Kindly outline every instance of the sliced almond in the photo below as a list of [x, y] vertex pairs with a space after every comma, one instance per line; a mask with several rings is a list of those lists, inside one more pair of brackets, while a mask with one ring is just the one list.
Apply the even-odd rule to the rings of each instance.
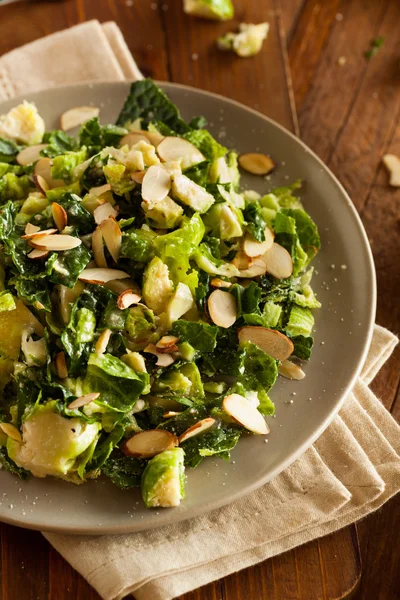
[[100, 109], [96, 107], [90, 106], [81, 106], [70, 109], [66, 111], [61, 115], [60, 122], [61, 129], [65, 131], [69, 130], [73, 128], [81, 125], [87, 121], [99, 115]]
[[134, 293], [132, 289], [127, 289], [122, 292], [119, 296], [117, 302], [118, 307], [123, 310], [131, 306], [140, 302], [141, 296], [135, 293]]
[[[53, 180], [51, 173], [51, 159], [47, 157], [41, 157], [36, 163], [34, 169], [34, 180], [37, 187], [41, 187], [41, 183], [45, 186], [40, 189], [44, 193], [50, 189], [63, 186], [66, 183], [62, 180]], [[41, 177], [46, 183], [44, 184], [38, 177]]]
[[65, 355], [63, 351], [61, 351], [56, 355], [55, 362], [56, 366], [57, 374], [60, 379], [66, 379], [68, 376], [68, 371], [66, 363]]
[[29, 233], [24, 233], [26, 234], [20, 237], [23, 239], [32, 239], [36, 237], [40, 237], [57, 233], [57, 229], [51, 228], [53, 229], [42, 230], [36, 231]]
[[107, 219], [103, 220], [100, 226], [104, 241], [111, 255], [115, 262], [118, 262], [121, 247], [122, 237], [122, 233], [120, 228], [116, 220], [112, 217], [108, 217]]
[[219, 278], [214, 278], [210, 281], [210, 285], [215, 288], [230, 288], [232, 285], [232, 283], [228, 281], [223, 280]]
[[109, 329], [104, 329], [106, 330], [103, 330], [98, 339], [95, 345], [95, 352], [98, 354], [103, 354], [106, 352], [107, 346], [111, 337], [112, 333], [113, 332]]
[[238, 336], [239, 342], [252, 342], [267, 354], [279, 361], [283, 362], [291, 355], [294, 349], [293, 342], [286, 336], [278, 331], [260, 326], [246, 326], [238, 329]]
[[249, 402], [245, 397], [238, 394], [232, 394], [224, 398], [223, 405], [225, 412], [241, 425], [250, 431], [257, 434], [264, 435], [268, 433], [269, 429], [264, 418], [254, 405]]
[[168, 431], [160, 429], [154, 429], [137, 433], [127, 440], [121, 445], [121, 451], [127, 456], [139, 458], [150, 458], [162, 452], [173, 448], [178, 445], [178, 440], [176, 435]]
[[124, 279], [130, 277], [128, 273], [119, 270], [108, 268], [85, 268], [81, 273], [78, 278], [81, 281], [88, 283], [100, 284], [104, 284], [112, 280], [117, 279]]
[[99, 206], [94, 210], [93, 214], [96, 224], [100, 225], [104, 220], [111, 216], [111, 217], [115, 218], [118, 213], [116, 209], [108, 202], [105, 202]]
[[203, 433], [213, 427], [216, 422], [216, 420], [210, 417], [202, 420], [197, 423], [189, 428], [183, 433], [178, 438], [180, 444], [184, 442], [193, 437]]
[[181, 164], [182, 170], [189, 168], [194, 165], [206, 160], [203, 154], [191, 143], [181, 138], [172, 136], [167, 136], [157, 145], [157, 152], [162, 161], [165, 162], [180, 160]]
[[262, 242], [257, 241], [251, 234], [246, 234], [244, 239], [243, 248], [244, 252], [247, 256], [252, 258], [261, 256], [271, 248], [274, 242], [274, 234], [270, 228], [266, 226], [264, 233], [266, 239]]
[[36, 260], [44, 258], [48, 256], [49, 255], [49, 251], [43, 250], [34, 249], [26, 256], [30, 259]]
[[293, 261], [288, 251], [284, 247], [274, 242], [271, 247], [267, 252], [263, 254], [262, 258], [266, 265], [266, 269], [268, 273], [279, 279], [287, 278], [291, 276], [293, 271]]
[[34, 173], [33, 177], [34, 183], [37, 189], [44, 195], [46, 195], [46, 193], [50, 188], [50, 187], [46, 180], [40, 175], [35, 175]]
[[168, 336], [164, 336], [156, 343], [156, 347], [160, 349], [166, 349], [175, 346], [179, 339], [178, 337], [170, 335], [166, 335]]
[[28, 235], [34, 233], [38, 233], [36, 232], [40, 231], [40, 227], [37, 226], [32, 224], [33, 223], [28, 222], [26, 225], [25, 230], [25, 234]]
[[152, 145], [156, 147], [157, 148], [159, 144], [164, 138], [164, 136], [160, 133], [156, 131], [146, 131], [144, 133]]
[[237, 252], [232, 262], [232, 264], [238, 268], [239, 270], [243, 270], [247, 269], [251, 266], [252, 262], [252, 260], [248, 255], [241, 251], [240, 251], [238, 252]]
[[0, 423], [0, 428], [7, 436], [16, 441], [20, 442], [22, 441], [22, 437], [20, 432], [15, 426], [10, 423], [6, 423], [2, 422], [4, 423]]
[[141, 141], [144, 141], [148, 143], [149, 141], [148, 137], [139, 131], [136, 131], [129, 133], [121, 138], [119, 142], [119, 146], [123, 146], [128, 145], [129, 149], [130, 148], [136, 144]]
[[68, 405], [68, 409], [72, 410], [86, 405], [94, 401], [100, 397], [100, 393], [98, 392], [92, 392], [94, 393], [89, 393], [85, 395], [81, 396], [74, 400]]
[[387, 154], [383, 156], [382, 160], [386, 168], [388, 169], [390, 176], [389, 184], [394, 187], [400, 187], [400, 158], [393, 154]]
[[171, 176], [161, 165], [154, 165], [149, 167], [145, 173], [142, 184], [142, 191], [141, 189], [142, 198], [152, 206], [157, 203], [165, 199], [169, 192], [171, 187]]
[[131, 178], [135, 183], [142, 184], [146, 171], [138, 171], [131, 174]]
[[224, 328], [228, 328], [233, 325], [237, 318], [237, 310], [236, 301], [233, 295], [227, 292], [217, 289], [210, 294], [207, 302], [209, 314], [214, 324]]
[[168, 411], [163, 414], [163, 418], [171, 418], [179, 415], [182, 414], [182, 411]]
[[53, 219], [59, 231], [63, 231], [67, 224], [68, 219], [67, 214], [65, 210], [61, 205], [56, 202], [52, 202], [52, 213]]
[[297, 365], [289, 360], [285, 360], [280, 364], [278, 368], [279, 374], [289, 379], [296, 380], [302, 380], [305, 376], [304, 371]]
[[167, 367], [174, 363], [175, 359], [171, 355], [167, 353], [162, 353], [160, 349], [153, 344], [148, 344], [144, 350], [144, 352], [150, 353], [157, 357], [156, 366]]
[[247, 278], [252, 279], [250, 278], [258, 277], [264, 275], [267, 271], [266, 264], [262, 257], [256, 257], [251, 260], [251, 265], [246, 269], [240, 270], [237, 276], [241, 278]]
[[97, 267], [108, 268], [107, 262], [105, 256], [103, 241], [103, 233], [99, 225], [95, 230], [92, 235], [92, 249], [94, 257]]
[[57, 251], [64, 251], [72, 249], [78, 247], [82, 243], [80, 239], [76, 237], [68, 235], [59, 235], [44, 235], [39, 236], [37, 235], [30, 240], [29, 243], [31, 246], [40, 250]]
[[17, 164], [24, 166], [29, 165], [35, 162], [41, 158], [40, 152], [47, 147], [47, 144], [38, 144], [36, 145], [28, 146], [18, 153], [16, 157]]
[[271, 172], [276, 165], [272, 159], [268, 155], [260, 153], [246, 153], [239, 156], [238, 161], [241, 168], [252, 174], [257, 175], [266, 175]]

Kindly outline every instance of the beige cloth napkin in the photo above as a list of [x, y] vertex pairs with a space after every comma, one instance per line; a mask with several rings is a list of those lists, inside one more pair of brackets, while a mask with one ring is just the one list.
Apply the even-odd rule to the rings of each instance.
[[[367, 386], [392, 352], [398, 340], [394, 335], [379, 326], [375, 326], [371, 347], [361, 376], [341, 411], [316, 443], [298, 460], [272, 481], [248, 496], [228, 506], [191, 520], [149, 531], [117, 536], [81, 537], [45, 534], [50, 543], [71, 563], [106, 600], [117, 600], [130, 593], [134, 594], [137, 600], [167, 600], [311, 540], [339, 529], [377, 509], [400, 489], [400, 428]], [[136, 79], [141, 75], [115, 23], [100, 24], [96, 21], [91, 21], [20, 48], [0, 58], [0, 99], [7, 99], [19, 94], [67, 82]], [[49, 60], [56, 53], [57, 61]]]

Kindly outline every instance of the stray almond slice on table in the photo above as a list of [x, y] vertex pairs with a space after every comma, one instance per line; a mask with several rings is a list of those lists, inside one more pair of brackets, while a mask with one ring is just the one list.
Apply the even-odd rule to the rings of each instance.
[[103, 239], [103, 233], [99, 225], [95, 230], [92, 235], [92, 249], [96, 265], [101, 268], [108, 268], [104, 250]]
[[106, 219], [110, 216], [114, 218], [117, 216], [118, 212], [109, 202], [105, 202], [99, 205], [94, 211], [93, 214], [96, 224], [99, 225]]
[[202, 420], [192, 426], [179, 436], [179, 442], [180, 444], [184, 442], [193, 437], [203, 433], [213, 427], [216, 422], [214, 418], [209, 417]]
[[274, 242], [271, 247], [267, 252], [263, 254], [262, 259], [266, 265], [266, 271], [270, 274], [279, 279], [284, 279], [290, 277], [293, 271], [293, 261], [288, 251], [284, 247]]
[[227, 292], [217, 289], [210, 294], [207, 304], [209, 314], [214, 324], [224, 328], [228, 328], [233, 325], [237, 318], [237, 308], [236, 301], [233, 295]]
[[178, 445], [178, 440], [176, 435], [168, 431], [160, 429], [153, 429], [140, 432], [123, 442], [120, 448], [124, 455], [139, 458], [150, 458], [162, 452], [173, 448]]
[[222, 405], [225, 412], [241, 425], [250, 431], [257, 434], [264, 435], [269, 433], [269, 429], [264, 418], [254, 405], [249, 402], [245, 397], [238, 394], [232, 394], [224, 398]]
[[64, 251], [72, 249], [78, 247], [82, 243], [80, 239], [76, 237], [68, 235], [62, 235], [59, 234], [55, 235], [37, 235], [31, 239], [30, 239], [29, 243], [31, 246], [40, 250], [55, 251]]
[[261, 153], [244, 153], [239, 156], [238, 161], [241, 168], [252, 174], [257, 175], [266, 175], [273, 170], [274, 167], [276, 166], [274, 162], [268, 155]]
[[305, 378], [305, 374], [303, 370], [296, 364], [289, 360], [285, 360], [279, 365], [278, 370], [279, 374], [289, 379], [297, 380], [301, 380]]
[[34, 249], [26, 256], [30, 259], [36, 260], [44, 258], [48, 256], [49, 255], [49, 251], [45, 250]]
[[400, 158], [393, 154], [387, 154], [383, 156], [382, 160], [385, 166], [389, 172], [390, 176], [389, 184], [394, 187], [400, 187]]
[[181, 166], [183, 170], [206, 160], [203, 154], [191, 143], [184, 139], [173, 136], [167, 136], [157, 145], [157, 153], [163, 162], [169, 162], [179, 160], [181, 160]]
[[57, 202], [53, 202], [52, 205], [52, 214], [54, 222], [56, 225], [59, 231], [63, 231], [67, 224], [68, 219], [67, 214], [64, 208], [59, 204]]
[[40, 152], [47, 147], [47, 144], [37, 144], [35, 145], [29, 146], [20, 151], [16, 156], [16, 160], [19, 165], [26, 166], [31, 164], [35, 162], [41, 158]]
[[85, 395], [81, 396], [74, 400], [68, 405], [68, 409], [74, 409], [79, 408], [86, 405], [99, 398], [100, 394], [99, 392], [92, 392], [94, 393], [89, 393]]
[[111, 337], [112, 333], [113, 332], [109, 329], [104, 329], [106, 330], [103, 330], [95, 344], [95, 353], [98, 354], [103, 354], [106, 352], [107, 346]]
[[115, 262], [118, 262], [121, 247], [122, 239], [122, 233], [120, 228], [116, 220], [111, 216], [101, 222], [100, 226], [103, 238], [108, 250]]
[[123, 271], [109, 268], [96, 268], [87, 268], [82, 271], [78, 278], [81, 281], [88, 283], [100, 284], [104, 284], [112, 280], [119, 279], [124, 279], [130, 277], [129, 274]]
[[142, 187], [141, 192], [143, 200], [147, 202], [151, 205], [153, 205], [165, 199], [169, 192], [171, 187], [171, 175], [161, 165], [154, 165], [149, 167], [145, 173], [142, 183]]
[[98, 117], [100, 110], [99, 108], [91, 106], [80, 106], [68, 110], [63, 113], [60, 118], [60, 123], [62, 131], [66, 131], [82, 124], [95, 117]]
[[257, 240], [250, 234], [246, 234], [243, 244], [243, 250], [246, 255], [251, 258], [258, 257], [262, 255], [269, 250], [272, 246], [274, 242], [274, 234], [270, 228], [266, 227], [264, 232], [265, 240], [261, 242]]
[[239, 342], [249, 342], [253, 343], [270, 356], [282, 362], [286, 360], [292, 353], [294, 349], [293, 342], [285, 335], [275, 330], [260, 326], [246, 326], [238, 329], [238, 336]]
[[30, 233], [24, 233], [26, 234], [20, 237], [23, 239], [32, 239], [39, 236], [43, 236], [50, 235], [56, 233], [57, 233], [57, 229], [53, 228], [50, 229], [42, 230], [39, 229], [37, 232], [37, 230]]
[[65, 355], [63, 351], [61, 351], [56, 355], [55, 362], [56, 366], [57, 374], [60, 379], [66, 379], [68, 376], [68, 371], [65, 358]]
[[131, 305], [140, 303], [141, 296], [137, 294], [131, 289], [127, 289], [122, 292], [119, 296], [117, 302], [118, 307], [122, 310], [130, 307]]
[[22, 437], [20, 432], [13, 424], [9, 423], [3, 423], [0, 423], [0, 428], [7, 436], [16, 441], [20, 442], [22, 441]]

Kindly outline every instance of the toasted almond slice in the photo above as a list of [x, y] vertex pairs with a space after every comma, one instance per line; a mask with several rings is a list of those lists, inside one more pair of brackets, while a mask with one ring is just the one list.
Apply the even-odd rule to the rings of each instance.
[[20, 442], [22, 441], [22, 437], [20, 432], [15, 426], [10, 423], [8, 423], [2, 422], [4, 423], [0, 423], [0, 428], [7, 436], [16, 441]]
[[236, 301], [233, 295], [227, 292], [217, 289], [210, 294], [208, 301], [208, 310], [213, 323], [224, 328], [228, 328], [233, 325], [237, 318], [237, 310]]
[[206, 160], [203, 154], [191, 143], [181, 138], [172, 136], [167, 136], [157, 145], [157, 153], [163, 162], [168, 162], [177, 160], [181, 160], [181, 164], [182, 170], [189, 168], [195, 164], [197, 164]]
[[104, 220], [103, 220], [100, 226], [104, 241], [111, 255], [115, 262], [117, 262], [119, 257], [121, 247], [122, 237], [122, 233], [120, 228], [118, 224], [114, 218], [111, 216]]
[[76, 237], [68, 235], [62, 235], [58, 234], [56, 235], [37, 235], [31, 239], [29, 243], [33, 247], [41, 250], [56, 251], [64, 251], [72, 249], [78, 247], [82, 243], [80, 239]]
[[121, 446], [121, 451], [127, 456], [139, 458], [150, 458], [162, 452], [173, 448], [178, 445], [178, 440], [176, 435], [168, 431], [160, 429], [154, 429], [140, 432], [123, 442]]
[[37, 226], [32, 224], [33, 223], [28, 222], [26, 225], [25, 230], [25, 235], [30, 235], [28, 234], [37, 233], [39, 230], [40, 232], [40, 227]]
[[99, 197], [103, 194], [109, 191], [111, 191], [111, 185], [109, 184], [103, 184], [105, 185], [90, 188], [89, 193], [90, 194]]
[[175, 346], [179, 339], [178, 337], [170, 335], [166, 335], [168, 336], [164, 336], [156, 343], [156, 347], [160, 349], [164, 349], [169, 348]]
[[97, 226], [95, 230], [92, 235], [92, 249], [94, 257], [97, 267], [108, 268], [107, 262], [105, 257], [103, 241], [103, 235], [100, 226]]
[[54, 180], [51, 175], [51, 159], [47, 157], [41, 157], [36, 163], [34, 169], [34, 181], [38, 188], [40, 184], [37, 180], [39, 176], [43, 178], [48, 186], [47, 189], [42, 188], [40, 191], [46, 191], [53, 188], [58, 187], [65, 185], [65, 182], [62, 180]]
[[99, 115], [100, 109], [96, 107], [90, 106], [80, 106], [68, 110], [63, 113], [60, 118], [60, 125], [62, 130], [65, 131], [81, 125], [87, 121]]
[[292, 353], [294, 349], [293, 342], [286, 336], [278, 331], [260, 326], [246, 326], [238, 329], [238, 336], [239, 342], [244, 342], [248, 341], [253, 343], [273, 358], [282, 362], [286, 360]]
[[291, 276], [293, 271], [293, 261], [288, 251], [284, 247], [274, 242], [271, 247], [267, 252], [263, 254], [262, 259], [266, 264], [266, 269], [268, 273], [279, 279], [287, 278]]
[[17, 164], [24, 166], [29, 165], [35, 162], [41, 158], [40, 151], [47, 147], [47, 144], [38, 144], [36, 145], [28, 146], [18, 153], [16, 157]]
[[254, 405], [249, 402], [245, 397], [238, 394], [232, 394], [224, 398], [223, 405], [225, 412], [241, 425], [250, 431], [257, 434], [264, 435], [268, 433], [269, 429], [264, 418]]
[[202, 420], [197, 423], [189, 428], [183, 433], [178, 438], [180, 444], [184, 442], [193, 437], [203, 433], [212, 427], [213, 427], [216, 422], [216, 420], [210, 417]]
[[60, 351], [56, 356], [55, 360], [57, 373], [59, 378], [62, 379], [66, 379], [68, 376], [68, 371], [65, 358], [65, 355], [63, 351]]
[[44, 195], [46, 195], [46, 193], [50, 188], [50, 187], [46, 180], [40, 175], [35, 175], [34, 173], [33, 177], [34, 183], [37, 189]]
[[305, 373], [300, 367], [300, 366], [294, 363], [289, 360], [285, 360], [280, 364], [278, 368], [279, 374], [289, 379], [297, 380], [301, 380], [305, 377]]
[[213, 278], [210, 282], [211, 286], [215, 288], [230, 288], [232, 285], [232, 283], [228, 281], [223, 280], [219, 278]]
[[148, 137], [143, 133], [139, 131], [134, 131], [132, 132], [127, 134], [120, 139], [119, 146], [123, 146], [128, 145], [129, 149], [130, 148], [136, 144], [141, 141], [144, 141], [148, 143], [149, 141]]
[[56, 202], [52, 202], [52, 213], [53, 219], [59, 231], [63, 231], [67, 224], [68, 219], [67, 214], [65, 210], [61, 205]]
[[276, 166], [274, 162], [268, 155], [260, 153], [246, 153], [239, 156], [238, 161], [241, 168], [252, 174], [257, 175], [265, 175], [272, 171], [275, 166]]
[[119, 279], [124, 279], [130, 277], [128, 273], [119, 270], [108, 268], [85, 268], [81, 273], [78, 278], [78, 279], [87, 283], [104, 284], [112, 280]]
[[141, 297], [141, 296], [135, 293], [134, 293], [132, 289], [127, 289], [122, 292], [119, 296], [117, 302], [118, 307], [122, 310], [127, 308], [134, 304], [136, 304], [140, 303]]
[[93, 214], [96, 224], [100, 225], [104, 220], [111, 216], [111, 217], [115, 218], [118, 213], [116, 209], [108, 202], [105, 202], [99, 206], [94, 210]]
[[390, 176], [389, 184], [394, 187], [400, 187], [400, 158], [393, 154], [387, 154], [383, 156], [382, 160], [385, 166], [389, 172]]
[[264, 275], [267, 271], [266, 264], [262, 257], [256, 257], [252, 259], [251, 258], [251, 262], [250, 266], [246, 269], [241, 270], [237, 276], [241, 278], [252, 278]]
[[92, 392], [94, 393], [89, 393], [85, 395], [81, 396], [74, 400], [68, 405], [68, 409], [74, 409], [79, 408], [88, 404], [94, 401], [100, 397], [100, 393], [98, 392]]
[[141, 191], [143, 200], [153, 205], [165, 199], [169, 192], [171, 187], [171, 176], [161, 165], [154, 165], [149, 167], [145, 173], [142, 184], [142, 189]]
[[177, 416], [183, 413], [181, 412], [183, 411], [168, 411], [163, 414], [163, 418], [169, 418]]
[[265, 240], [262, 242], [257, 241], [251, 234], [246, 234], [243, 245], [243, 249], [245, 254], [249, 257], [258, 257], [262, 255], [269, 250], [272, 246], [274, 242], [274, 234], [270, 228], [266, 227], [264, 232], [265, 236]]
[[169, 354], [174, 353], [179, 351], [179, 349], [177, 345], [173, 345], [166, 348], [159, 348], [159, 353], [162, 354]]
[[136, 182], [134, 183], [142, 184], [146, 171], [138, 171], [131, 174], [131, 179]]
[[112, 333], [113, 332], [109, 329], [104, 329], [106, 330], [103, 330], [98, 339], [95, 345], [95, 352], [98, 354], [103, 354], [106, 352], [107, 346], [111, 337]]
[[49, 255], [49, 251], [43, 250], [35, 249], [33, 250], [26, 256], [30, 259], [36, 260], [44, 258], [48, 256]]
[[252, 262], [252, 260], [248, 255], [241, 251], [240, 251], [238, 252], [237, 252], [232, 262], [232, 264], [236, 266], [239, 270], [243, 270], [247, 269], [251, 266]]
[[153, 344], [148, 344], [144, 350], [146, 352], [155, 355], [157, 358], [156, 366], [167, 367], [174, 363], [175, 359], [171, 355], [167, 353], [162, 353], [160, 348], [158, 348]]
[[23, 239], [32, 239], [36, 237], [40, 237], [57, 233], [57, 229], [52, 228], [52, 229], [43, 230], [35, 231], [31, 233], [24, 233], [26, 234], [20, 237]]

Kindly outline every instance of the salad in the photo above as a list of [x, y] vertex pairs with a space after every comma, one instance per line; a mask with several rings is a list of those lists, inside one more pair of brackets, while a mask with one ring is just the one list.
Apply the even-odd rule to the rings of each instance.
[[[321, 246], [317, 228], [296, 195], [300, 182], [261, 194], [240, 190], [240, 167], [262, 177], [275, 167], [271, 158], [258, 152], [238, 155], [214, 140], [201, 116], [186, 123], [163, 91], [150, 79], [134, 83], [115, 125], [101, 125], [95, 107], [79, 107], [62, 114], [60, 130], [48, 131], [35, 106], [26, 101], [0, 118], [0, 456], [2, 467], [23, 478], [54, 476], [79, 485], [102, 474], [124, 490], [140, 485], [146, 507], [177, 506], [184, 496], [185, 466], [194, 468], [209, 456], [227, 459], [241, 436], [268, 434], [265, 416], [274, 414], [274, 405], [269, 393], [279, 375], [299, 380], [305, 377], [298, 360], [309, 360], [313, 343], [313, 309], [321, 307], [311, 288], [311, 261]], [[79, 133], [74, 137], [65, 132], [80, 123]]]

